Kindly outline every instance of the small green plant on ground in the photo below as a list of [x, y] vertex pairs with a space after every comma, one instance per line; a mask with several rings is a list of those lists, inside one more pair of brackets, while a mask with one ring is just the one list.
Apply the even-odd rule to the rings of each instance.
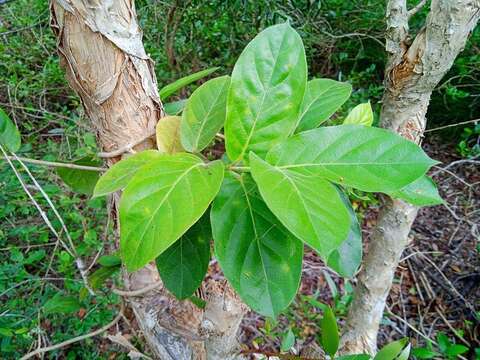
[[468, 127], [464, 128], [461, 135], [461, 139], [457, 146], [458, 151], [461, 156], [467, 158], [471, 158], [476, 157], [480, 155], [480, 124], [478, 124], [473, 127]]
[[449, 360], [458, 359], [458, 356], [463, 354], [469, 351], [469, 348], [464, 345], [457, 344], [449, 339], [444, 333], [441, 332], [437, 334], [436, 339], [438, 344], [436, 350], [430, 341], [427, 343], [425, 347], [417, 347], [412, 350], [412, 355], [417, 359], [432, 359], [441, 357]]

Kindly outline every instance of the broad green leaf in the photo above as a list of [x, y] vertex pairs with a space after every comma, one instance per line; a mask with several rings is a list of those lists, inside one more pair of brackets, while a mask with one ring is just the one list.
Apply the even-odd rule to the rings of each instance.
[[[96, 171], [84, 170], [68, 168], [57, 168], [57, 173], [62, 180], [74, 191], [79, 193], [88, 195], [92, 195], [97, 182], [100, 176], [100, 172]], [[73, 164], [80, 165], [97, 167], [101, 165], [101, 162], [91, 156], [87, 156], [73, 162]]]
[[439, 332], [436, 337], [437, 339], [438, 345], [440, 349], [443, 353], [445, 353], [451, 344], [451, 343], [449, 339], [443, 332]]
[[162, 156], [162, 154], [155, 150], [146, 150], [148, 151], [143, 151], [130, 156], [116, 163], [105, 172], [100, 178], [96, 184], [92, 195], [95, 197], [106, 195], [122, 189], [126, 187], [128, 183], [139, 169], [150, 162]]
[[6, 337], [11, 337], [15, 334], [14, 333], [12, 329], [0, 327], [0, 335]]
[[312, 173], [336, 183], [371, 192], [392, 192], [400, 189], [424, 175], [429, 168], [437, 162], [428, 157], [419, 146], [388, 130], [358, 125], [342, 125], [338, 126], [323, 127], [297, 134], [273, 148], [266, 157], [267, 162], [278, 167], [282, 170], [290, 170], [304, 175]]
[[92, 289], [95, 290], [101, 288], [105, 281], [112, 277], [114, 274], [120, 270], [120, 265], [115, 265], [117, 266], [103, 266], [99, 268], [91, 274], [88, 277], [88, 281]]
[[430, 177], [426, 176], [422, 176], [413, 182], [398, 191], [392, 192], [389, 195], [395, 198], [399, 198], [417, 206], [425, 206], [436, 205], [444, 203], [443, 199], [439, 196], [438, 190], [434, 182]]
[[236, 63], [233, 71], [227, 102], [227, 116], [225, 128], [227, 154], [232, 161], [241, 161], [251, 150], [263, 157], [270, 147], [289, 136], [295, 129], [306, 86], [307, 76], [307, 69], [305, 52], [301, 38], [296, 31], [292, 29], [288, 23], [278, 25], [272, 26], [263, 31], [252, 40], [243, 51]]
[[426, 348], [416, 348], [412, 349], [412, 355], [413, 355], [418, 359], [431, 359], [435, 357], [436, 356], [440, 356], [440, 354], [430, 349]]
[[386, 345], [375, 355], [374, 360], [392, 360], [396, 359], [405, 347], [408, 341], [408, 338], [403, 338], [403, 339], [396, 341], [390, 343]]
[[287, 352], [294, 346], [295, 342], [295, 336], [291, 329], [289, 329], [284, 335], [282, 339], [281, 346], [281, 351], [283, 352]]
[[190, 152], [199, 152], [205, 148], [212, 141], [216, 134], [223, 126], [225, 122], [227, 93], [230, 82], [230, 76], [223, 76], [208, 81], [193, 92], [186, 105], [185, 109], [182, 114], [181, 129], [181, 142], [184, 148]]
[[350, 84], [329, 79], [313, 79], [308, 82], [304, 98], [302, 103], [298, 126], [295, 132], [299, 132], [312, 129], [317, 127], [325, 121], [329, 119], [345, 102], [350, 96], [352, 89]]
[[[411, 344], [408, 344], [402, 351], [398, 356], [396, 359], [397, 360], [408, 360], [409, 358], [411, 348]], [[468, 351], [468, 348], [467, 349]]]
[[263, 198], [270, 209], [290, 232], [317, 251], [323, 258], [327, 258], [332, 251], [338, 247], [347, 236], [350, 226], [350, 216], [334, 185], [327, 181], [313, 174], [303, 174], [299, 172], [273, 166], [265, 162], [253, 153], [250, 153], [251, 171]]
[[326, 353], [333, 357], [338, 349], [339, 343], [339, 337], [337, 324], [336, 320], [335, 315], [330, 307], [326, 307], [322, 318], [320, 322], [321, 332], [321, 340], [322, 346]]
[[160, 152], [164, 153], [171, 154], [184, 151], [184, 150], [180, 141], [180, 135], [181, 117], [177, 116], [168, 116], [161, 118], [156, 127], [156, 135], [157, 147]]
[[156, 264], [161, 278], [166, 288], [178, 298], [183, 299], [190, 297], [197, 290], [206, 274], [210, 258], [210, 241], [212, 237], [208, 214], [205, 214], [202, 218], [187, 231], [182, 237], [156, 258]]
[[184, 77], [179, 79], [172, 83], [167, 85], [161, 89], [160, 88], [159, 94], [162, 101], [166, 100], [169, 96], [181, 89], [209, 75], [219, 69], [219, 67], [215, 67], [213, 68], [209, 68]]
[[120, 245], [122, 257], [128, 271], [135, 271], [157, 257], [184, 234], [202, 215], [219, 190], [223, 177], [224, 168], [222, 161], [215, 161], [207, 164], [194, 155], [183, 153], [165, 155], [141, 168], [129, 183], [125, 189], [120, 202], [120, 214], [121, 234]]
[[361, 263], [362, 255], [362, 238], [361, 229], [358, 220], [348, 197], [341, 189], [337, 188], [338, 192], [350, 215], [350, 229], [346, 239], [342, 242], [340, 246], [332, 252], [328, 258], [327, 265], [337, 272], [341, 276], [349, 278], [353, 277]]
[[185, 106], [187, 101], [186, 99], [176, 101], [172, 102], [163, 104], [164, 112], [165, 110], [166, 115], [172, 116], [179, 115], [183, 110]]
[[75, 312], [80, 309], [80, 304], [77, 298], [70, 296], [65, 296], [61, 293], [57, 293], [43, 305], [43, 311], [47, 314], [58, 314], [58, 313], [62, 314]]
[[103, 255], [98, 259], [98, 263], [103, 266], [107, 267], [111, 267], [120, 266], [121, 264], [121, 258], [115, 255]]
[[0, 108], [0, 144], [8, 150], [12, 152], [18, 151], [21, 145], [21, 139], [20, 134], [16, 126], [2, 108]]
[[254, 182], [248, 174], [239, 175], [227, 173], [219, 193], [212, 206], [211, 215], [212, 229], [214, 240], [216, 257], [227, 279], [243, 300], [247, 304], [254, 310], [265, 316], [275, 317], [290, 304], [296, 294], [300, 281], [303, 252], [303, 244], [289, 233], [273, 215], [261, 198]]
[[446, 354], [446, 355], [453, 356], [462, 355], [460, 354], [466, 353], [469, 349], [469, 348], [463, 345], [459, 344], [453, 344], [447, 349]]
[[352, 109], [345, 119], [343, 123], [344, 125], [351, 124], [369, 126], [371, 126], [373, 122], [374, 118], [373, 117], [373, 113], [370, 102], [366, 102], [368, 103], [363, 103], [358, 105]]
[[335, 360], [370, 360], [371, 358], [371, 356], [367, 354], [357, 354], [355, 355], [348, 355], [337, 357], [336, 356]]

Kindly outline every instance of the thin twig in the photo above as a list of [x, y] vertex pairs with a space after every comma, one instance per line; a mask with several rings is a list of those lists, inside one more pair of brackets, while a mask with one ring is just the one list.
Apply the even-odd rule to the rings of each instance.
[[27, 354], [23, 356], [20, 360], [25, 360], [41, 354], [55, 350], [64, 347], [73, 343], [81, 341], [98, 335], [106, 331], [118, 323], [118, 321], [122, 318], [123, 314], [124, 306], [122, 302], [121, 309], [115, 318], [109, 323], [103, 327], [90, 333], [73, 338], [57, 344], [47, 347], [40, 348]]
[[348, 37], [362, 37], [371, 39], [378, 43], [382, 48], [384, 47], [384, 43], [380, 40], [372, 35], [361, 33], [356, 32], [352, 33], [342, 34], [338, 35], [332, 34], [324, 30], [321, 30], [322, 33], [332, 38], [338, 39]]
[[459, 126], [472, 123], [480, 122], [480, 119], [474, 119], [470, 120], [453, 124], [451, 124], [435, 128], [431, 129], [428, 129], [424, 131], [425, 133], [430, 132], [436, 131], [448, 128]]
[[73, 257], [75, 257], [71, 249], [67, 245], [61, 238], [59, 234], [53, 226], [45, 213], [39, 204], [28, 189], [28, 188], [18, 171], [13, 164], [9, 157], [6, 153], [3, 147], [0, 144], [0, 149], [4, 156], [7, 160], [9, 164], [20, 183], [23, 189], [32, 202], [39, 212], [42, 218], [48, 227], [60, 242], [66, 251]]
[[97, 167], [81, 165], [73, 164], [69, 163], [53, 162], [34, 159], [14, 156], [9, 156], [4, 154], [3, 160], [16, 160], [18, 159], [24, 163], [28, 163], [45, 166], [52, 167], [68, 168], [72, 169], [92, 171], [103, 172], [107, 170], [106, 168]]
[[422, 258], [423, 258], [435, 268], [436, 270], [449, 286], [451, 291], [459, 298], [464, 302], [464, 303], [472, 312], [474, 315], [476, 312], [475, 307], [462, 295], [448, 278], [436, 264], [427, 256], [423, 254], [420, 254]]
[[[392, 316], [403, 323], [413, 331], [419, 335], [426, 340], [437, 346], [439, 346], [437, 342], [421, 332], [409, 323], [397, 315], [392, 312], [387, 305], [387, 311], [386, 311], [388, 315]], [[464, 357], [460, 355], [456, 355], [462, 360], [469, 360]]]
[[426, 4], [427, 0], [421, 0], [415, 7], [408, 11], [408, 17], [409, 19], [414, 16], [417, 12], [421, 10], [425, 4]]
[[450, 323], [446, 318], [442, 312], [440, 311], [438, 307], [435, 307], [436, 311], [442, 319], [447, 326], [453, 333], [456, 336], [466, 345], [471, 348], [471, 344], [461, 336], [458, 333], [458, 332]]
[[121, 296], [139, 296], [143, 294], [153, 290], [161, 286], [162, 282], [161, 281], [157, 281], [157, 282], [151, 284], [143, 288], [136, 290], [129, 291], [113, 288], [112, 291], [114, 293]]
[[152, 132], [137, 140], [121, 147], [116, 150], [109, 152], [101, 152], [97, 154], [98, 157], [103, 158], [111, 158], [115, 157], [120, 156], [124, 153], [131, 151], [133, 147], [135, 147], [156, 134], [156, 130], [153, 130]]
[[20, 28], [7, 31], [0, 33], [0, 36], [12, 35], [13, 34], [27, 30], [31, 29], [40, 25], [43, 25], [45, 21], [42, 20], [42, 21], [32, 25]]
[[84, 285], [91, 295], [94, 295], [94, 292], [89, 285], [84, 263], [80, 256], [78, 256], [75, 246], [67, 228], [63, 219], [48, 195], [43, 189], [37, 181], [26, 165], [13, 153], [13, 157], [18, 161], [27, 173], [30, 178], [36, 187], [40, 192], [52, 210], [54, 214], [59, 221], [71, 248], [73, 254], [75, 258], [75, 262], [77, 267], [84, 282]]

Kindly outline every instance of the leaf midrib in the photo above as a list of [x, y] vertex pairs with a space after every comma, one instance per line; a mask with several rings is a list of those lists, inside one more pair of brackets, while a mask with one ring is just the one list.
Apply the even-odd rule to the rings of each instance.
[[424, 164], [424, 162], [414, 162], [408, 161], [410, 162], [348, 162], [338, 163], [334, 162], [304, 163], [300, 164], [280, 165], [281, 166], [276, 165], [272, 165], [279, 169], [286, 169], [302, 167], [307, 167], [330, 166], [354, 166], [359, 165], [357, 166], [366, 165], [376, 166], [395, 165], [413, 165]]
[[250, 131], [248, 135], [247, 140], [244, 145], [240, 154], [237, 158], [237, 160], [243, 159], [246, 151], [249, 145], [254, 132], [256, 128], [256, 125], [261, 114], [264, 112], [263, 105], [268, 94], [271, 89], [271, 81], [273, 77], [273, 74], [280, 56], [278, 54], [280, 54], [286, 37], [286, 32], [284, 29], [282, 40], [278, 49], [278, 53], [274, 63], [272, 67], [272, 70], [269, 77], [267, 84], [269, 86], [266, 90], [264, 87], [264, 92], [262, 98], [260, 106], [260, 110], [254, 120]]
[[[157, 213], [164, 203], [168, 198], [171, 193], [176, 187], [181, 180], [192, 170], [197, 167], [203, 166], [205, 164], [201, 162], [199, 162], [185, 170], [174, 182], [171, 187], [167, 192], [157, 207], [148, 221], [146, 226], [145, 226], [141, 236], [140, 235], [139, 239], [143, 239], [147, 230], [150, 226]], [[136, 258], [140, 244], [143, 241], [138, 241], [134, 252], [132, 258]]]
[[253, 209], [249, 197], [248, 192], [246, 188], [242, 179], [238, 179], [244, 192], [249, 212], [252, 222], [254, 232], [255, 236], [255, 241], [257, 248], [261, 261], [263, 273], [265, 277], [266, 282], [265, 283], [266, 288], [269, 295], [269, 299], [270, 304], [273, 314], [275, 314], [274, 306], [272, 300], [271, 300], [273, 295], [270, 288], [269, 283], [268, 277], [267, 275], [263, 258], [259, 243], [260, 239], [258, 235], [256, 226], [255, 217], [253, 213]]
[[196, 137], [194, 141], [194, 145], [193, 149], [195, 151], [193, 152], [198, 151], [198, 147], [200, 139], [200, 136], [207, 122], [206, 119], [209, 117], [213, 110], [217, 105], [218, 101], [225, 86], [225, 84], [223, 84], [220, 91], [216, 94], [215, 99], [213, 104], [208, 110], [203, 118], [204, 119], [201, 123], [201, 125]]
[[[302, 196], [293, 179], [288, 176], [288, 174], [280, 169], [279, 170], [279, 171], [287, 180], [292, 186], [296, 192], [302, 204], [306, 211], [307, 216], [313, 230], [318, 240], [320, 237], [315, 226], [314, 227], [314, 222], [311, 217], [309, 211], [307, 210], [308, 208]], [[319, 241], [319, 245], [322, 249], [323, 248], [320, 243]]]

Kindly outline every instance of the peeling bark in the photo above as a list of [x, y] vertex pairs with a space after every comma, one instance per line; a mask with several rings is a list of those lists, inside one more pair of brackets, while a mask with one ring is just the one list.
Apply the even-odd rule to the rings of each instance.
[[[387, 7], [387, 34], [386, 48], [389, 53], [385, 79], [385, 91], [383, 99], [381, 117], [381, 126], [398, 133], [408, 139], [417, 143], [421, 142], [426, 124], [425, 116], [432, 91], [452, 65], [457, 55], [463, 49], [469, 35], [476, 25], [480, 16], [480, 2], [476, 0], [432, 0], [425, 26], [417, 35], [412, 43], [408, 46], [408, 14], [405, 0], [389, 0]], [[408, 241], [408, 235], [417, 213], [417, 208], [400, 200], [385, 199], [379, 215], [378, 224], [374, 230], [367, 254], [355, 289], [354, 298], [342, 338], [342, 353], [375, 353], [379, 324], [382, 317], [386, 301], [400, 257]]]
[[[133, 149], [137, 151], [155, 147], [155, 137], [148, 137], [154, 130], [163, 113], [152, 62], [144, 50], [141, 31], [138, 25], [133, 0], [50, 0], [51, 26], [57, 38], [60, 59], [70, 85], [79, 95], [85, 110], [97, 133], [98, 142], [104, 152], [113, 152], [133, 143], [138, 143]], [[178, 301], [163, 288], [151, 291], [140, 297], [127, 298], [154, 357], [166, 360], [215, 359], [229, 359], [240, 358], [235, 352], [237, 344], [236, 335], [241, 320], [247, 309], [223, 278], [217, 281], [218, 275], [208, 277], [202, 287], [207, 306], [202, 310], [189, 301]], [[160, 280], [155, 265], [149, 265], [134, 274], [123, 274], [126, 288], [132, 290], [140, 289]], [[113, 196], [114, 208], [118, 205], [119, 194]], [[119, 160], [119, 156], [108, 160], [109, 165]], [[146, 138], [142, 143], [137, 141]]]

